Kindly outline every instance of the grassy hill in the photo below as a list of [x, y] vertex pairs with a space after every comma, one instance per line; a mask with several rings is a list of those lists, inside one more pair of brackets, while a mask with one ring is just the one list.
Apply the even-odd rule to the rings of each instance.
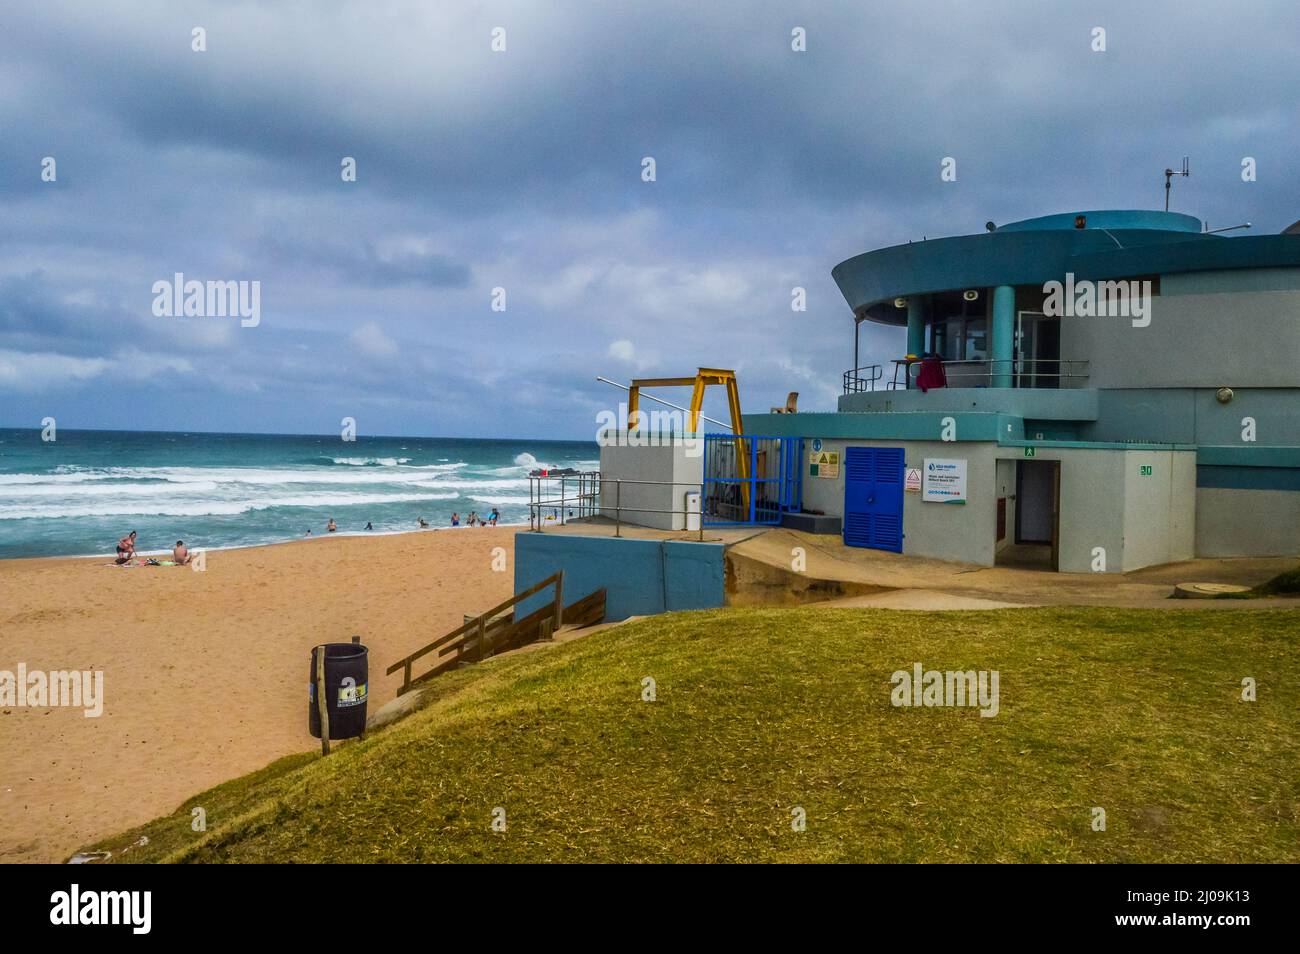
[[[1035, 862], [1300, 861], [1300, 612], [1277, 610], [1160, 611], [1048, 609], [929, 613], [803, 608], [677, 613], [615, 628], [547, 650], [495, 659], [440, 678], [429, 706], [363, 741], [343, 745], [327, 758], [299, 754], [197, 796], [173, 814], [99, 844], [118, 861], [350, 862], [389, 861], [1030, 861]], [[919, 662], [928, 669], [1000, 671], [1000, 713], [985, 719], [973, 708], [896, 708], [890, 704], [891, 673]], [[1258, 681], [1258, 702], [1241, 701], [1246, 676]], [[1106, 809], [1107, 831], [1092, 831], [1092, 807]], [[207, 832], [190, 830], [195, 806], [206, 811]], [[657, 700], [642, 702], [643, 678], [655, 679]], [[506, 831], [491, 829], [494, 808], [505, 809]], [[806, 831], [792, 830], [794, 808], [806, 811]]]

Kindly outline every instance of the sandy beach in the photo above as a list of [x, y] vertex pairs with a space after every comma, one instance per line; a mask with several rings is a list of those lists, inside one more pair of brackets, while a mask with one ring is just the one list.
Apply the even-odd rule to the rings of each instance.
[[[86, 719], [81, 709], [8, 707], [0, 711], [0, 862], [59, 862], [84, 843], [167, 813], [198, 791], [263, 766], [278, 757], [317, 747], [306, 727], [307, 671], [311, 646], [360, 635], [370, 649], [370, 710], [393, 699], [401, 675], [384, 676], [387, 665], [461, 623], [464, 613], [486, 608], [512, 595], [514, 528], [465, 528], [383, 536], [320, 538], [263, 547], [209, 552], [204, 573], [177, 567], [112, 568], [106, 558], [0, 560], [0, 670], [103, 670], [105, 698], [102, 717]], [[495, 547], [507, 551], [506, 571], [492, 570]]]

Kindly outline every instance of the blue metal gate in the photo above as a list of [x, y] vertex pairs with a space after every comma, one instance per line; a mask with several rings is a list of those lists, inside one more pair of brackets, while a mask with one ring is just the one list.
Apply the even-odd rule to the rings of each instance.
[[702, 497], [702, 519], [704, 525], [778, 525], [784, 512], [799, 509], [801, 484], [800, 438], [792, 438], [722, 434], [705, 434]]
[[844, 541], [846, 545], [902, 552], [904, 483], [904, 451], [900, 448], [848, 447], [845, 454], [845, 475]]

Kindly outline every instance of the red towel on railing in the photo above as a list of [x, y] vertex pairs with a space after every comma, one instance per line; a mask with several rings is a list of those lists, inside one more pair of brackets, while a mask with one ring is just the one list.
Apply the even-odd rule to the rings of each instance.
[[923, 358], [916, 380], [917, 385], [923, 393], [932, 388], [941, 388], [946, 387], [946, 377], [942, 361], [938, 356]]

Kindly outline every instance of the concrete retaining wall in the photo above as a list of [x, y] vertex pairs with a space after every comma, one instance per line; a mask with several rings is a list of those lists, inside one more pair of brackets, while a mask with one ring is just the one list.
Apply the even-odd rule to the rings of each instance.
[[[515, 537], [515, 592], [521, 591], [560, 570], [564, 570], [564, 601], [567, 605], [602, 587], [607, 589], [607, 620], [621, 620], [633, 615], [648, 615], [667, 611], [719, 607], [725, 604], [723, 546], [719, 544], [521, 532]], [[522, 602], [517, 612], [522, 616], [546, 603], [548, 591]]]

